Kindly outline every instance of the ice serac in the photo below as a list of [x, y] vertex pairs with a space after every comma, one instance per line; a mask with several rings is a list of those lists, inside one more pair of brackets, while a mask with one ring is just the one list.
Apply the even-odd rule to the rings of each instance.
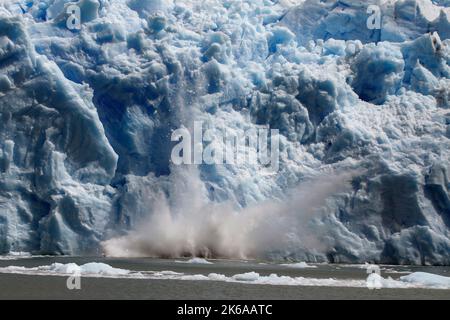
[[107, 186], [115, 173], [117, 157], [105, 136], [104, 130], [92, 102], [92, 94], [87, 87], [75, 84], [66, 79], [55, 63], [36, 53], [27, 33], [25, 23], [21, 17], [0, 15], [0, 77], [2, 85], [0, 92], [0, 187], [0, 248], [0, 252], [19, 251], [58, 253], [94, 252], [110, 213], [112, 192]]
[[[0, 250], [60, 253], [94, 253], [102, 240], [114, 239], [105, 246], [123, 254], [152, 255], [157, 250], [160, 256], [225, 253], [227, 257], [245, 257], [257, 252], [260, 257], [304, 261], [409, 263], [414, 264], [450, 264], [450, 52], [449, 1], [410, 0], [386, 1], [329, 0], [281, 1], [253, 0], [240, 1], [192, 0], [188, 1], [102, 0], [79, 0], [85, 18], [79, 31], [66, 29], [64, 9], [73, 2], [62, 0], [5, 1], [0, 7], [0, 134]], [[206, 129], [224, 128], [235, 133], [265, 125], [280, 131], [280, 170], [275, 174], [260, 164], [175, 166], [170, 161], [172, 131], [183, 126], [192, 130], [194, 120], [203, 121]], [[367, 29], [368, 5], [378, 5], [382, 14], [382, 29]]]

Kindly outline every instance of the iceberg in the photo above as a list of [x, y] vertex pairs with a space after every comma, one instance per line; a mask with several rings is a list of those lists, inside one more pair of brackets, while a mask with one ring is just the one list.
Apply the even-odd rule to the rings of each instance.
[[59, 263], [53, 263], [52, 265], [42, 266], [31, 268], [12, 266], [2, 268], [0, 272], [6, 273], [46, 275], [56, 275], [61, 276], [74, 275], [98, 277], [110, 277], [114, 276], [119, 277], [128, 275], [131, 271], [125, 269], [115, 268], [107, 264], [94, 262], [93, 262], [82, 265], [78, 265], [74, 263], [63, 264]]
[[[448, 1], [414, 0], [277, 1], [263, 0], [230, 1], [208, 0], [171, 1], [119, 0], [5, 0], [0, 3], [0, 253], [27, 252], [34, 254], [190, 257], [264, 258], [283, 261], [441, 265], [450, 265], [450, 9]], [[180, 128], [193, 129], [193, 121], [202, 121], [207, 128], [238, 132], [266, 126], [279, 131], [279, 172], [273, 173], [259, 163], [178, 166], [171, 162], [172, 132]], [[73, 5], [80, 7], [80, 29], [69, 29], [65, 22], [74, 15], [66, 10]], [[366, 20], [378, 12], [382, 15], [380, 29], [368, 29]]]
[[409, 275], [403, 276], [399, 279], [404, 282], [405, 282], [418, 284], [430, 287], [439, 288], [449, 288], [450, 286], [450, 278], [438, 275], [422, 272], [416, 272]]

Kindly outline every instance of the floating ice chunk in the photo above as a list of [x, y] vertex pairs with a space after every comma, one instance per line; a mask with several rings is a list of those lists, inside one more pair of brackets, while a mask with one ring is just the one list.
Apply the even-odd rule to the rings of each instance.
[[175, 261], [178, 263], [182, 263], [199, 264], [213, 264], [212, 262], [205, 260], [207, 259], [199, 258], [193, 258], [186, 261]]
[[59, 263], [55, 263], [49, 266], [43, 266], [37, 267], [37, 270], [50, 272], [58, 274], [82, 274], [81, 267], [74, 263], [63, 264]]
[[305, 262], [300, 262], [298, 263], [282, 264], [282, 266], [283, 266], [296, 269], [316, 268], [318, 267], [310, 265], [309, 265]]
[[130, 271], [125, 269], [115, 268], [107, 264], [101, 263], [96, 263], [92, 262], [94, 263], [88, 263], [80, 266], [82, 275], [83, 274], [93, 274], [114, 275], [125, 275], [130, 273]]
[[209, 279], [213, 281], [227, 281], [228, 277], [222, 274], [212, 273], [211, 272], [208, 276]]
[[92, 262], [80, 266], [74, 263], [70, 263], [66, 264], [55, 263], [47, 267], [38, 267], [38, 269], [61, 274], [68, 274], [77, 273], [83, 275], [96, 275], [94, 274], [103, 275], [111, 275], [109, 276], [118, 275], [125, 275], [131, 272], [128, 270], [116, 268], [104, 263], [98, 263]]
[[4, 268], [4, 271], [15, 273], [20, 272], [32, 274], [43, 274], [58, 275], [77, 274], [81, 275], [116, 276], [122, 276], [127, 275], [131, 272], [125, 269], [115, 268], [107, 264], [103, 263], [97, 263], [93, 262], [82, 265], [78, 265], [75, 263], [62, 264], [60, 263], [54, 263], [50, 265], [31, 268], [12, 266]]
[[196, 275], [185, 275], [180, 277], [180, 280], [197, 281], [201, 281], [210, 280], [208, 276], [198, 274]]
[[450, 277], [441, 276], [439, 275], [422, 272], [417, 272], [404, 276], [400, 278], [401, 281], [417, 285], [429, 287], [440, 288], [450, 289]]
[[232, 278], [233, 279], [237, 281], [255, 281], [259, 279], [260, 279], [260, 277], [259, 273], [253, 272], [249, 272], [247, 273], [234, 275]]

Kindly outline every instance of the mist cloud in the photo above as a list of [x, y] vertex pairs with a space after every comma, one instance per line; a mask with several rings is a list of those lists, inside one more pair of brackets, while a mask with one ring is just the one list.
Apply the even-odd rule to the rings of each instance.
[[320, 250], [324, 250], [326, 245], [321, 238], [324, 232], [313, 223], [315, 218], [320, 218], [320, 208], [325, 206], [326, 200], [333, 195], [347, 190], [353, 173], [325, 175], [304, 183], [290, 192], [282, 202], [266, 202], [237, 211], [230, 203], [219, 204], [210, 202], [204, 197], [203, 184], [196, 174], [190, 174], [183, 182], [190, 188], [177, 188], [175, 201], [169, 201], [163, 192], [156, 196], [156, 202], [148, 218], [143, 221], [139, 228], [122, 237], [110, 239], [102, 244], [107, 256], [126, 257], [158, 257], [171, 258], [182, 257], [233, 258], [242, 259], [263, 257], [266, 252], [285, 249], [294, 242], [305, 248]]

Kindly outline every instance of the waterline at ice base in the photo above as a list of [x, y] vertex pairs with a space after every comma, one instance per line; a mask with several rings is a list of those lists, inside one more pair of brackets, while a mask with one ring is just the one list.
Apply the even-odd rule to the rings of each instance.
[[371, 263], [411, 265], [450, 265], [450, 2], [446, 0], [326, 0], [78, 0], [0, 0], [0, 255], [13, 254], [123, 257], [252, 259], [275, 262], [336, 263]]

